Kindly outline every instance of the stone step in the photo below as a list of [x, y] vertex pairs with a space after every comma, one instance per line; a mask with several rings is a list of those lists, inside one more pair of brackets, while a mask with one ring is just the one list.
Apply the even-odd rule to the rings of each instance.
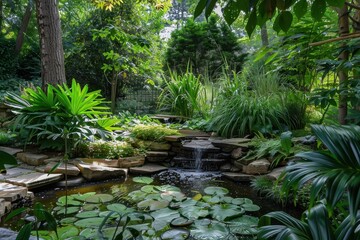
[[35, 166], [43, 165], [44, 164], [44, 160], [50, 158], [46, 155], [42, 154], [37, 154], [26, 152], [21, 152], [16, 155], [19, 160], [30, 165]]
[[19, 186], [13, 184], [7, 183], [0, 183], [0, 198], [10, 202], [14, 202], [24, 198], [27, 196], [28, 192], [28, 191], [27, 187]]
[[14, 148], [0, 146], [0, 151], [3, 151], [9, 154], [14, 156], [18, 153], [22, 152], [23, 151], [22, 149]]
[[58, 166], [51, 172], [51, 171], [57, 163], [55, 162], [49, 162], [44, 168], [44, 172], [47, 173], [58, 173], [65, 174], [65, 173], [70, 176], [75, 176], [79, 175], [80, 171], [75, 165], [68, 163], [66, 167], [64, 163], [62, 163]]
[[28, 189], [32, 189], [37, 188], [51, 184], [52, 184], [59, 181], [63, 178], [63, 174], [51, 174], [43, 173], [34, 172], [22, 175], [13, 178], [9, 178], [5, 180], [5, 182], [14, 184], [15, 185], [24, 186], [28, 188]]
[[150, 174], [158, 173], [164, 171], [168, 169], [167, 167], [156, 164], [148, 163], [140, 167], [133, 167], [129, 169], [130, 171], [130, 173], [143, 174], [149, 175]]
[[216, 147], [208, 140], [190, 140], [192, 141], [183, 144], [183, 148], [187, 150], [193, 151], [206, 152], [211, 152], [215, 153], [220, 152], [220, 148]]
[[21, 175], [32, 173], [34, 172], [33, 170], [25, 169], [26, 168], [14, 167], [16, 168], [11, 168], [7, 169], [6, 173], [4, 173], [0, 174], [0, 182], [2, 182], [9, 178], [14, 178]]
[[235, 149], [239, 147], [244, 148], [249, 148], [249, 147], [251, 144], [251, 139], [243, 138], [230, 138], [230, 139], [212, 140], [212, 144], [217, 147], [220, 148], [224, 148]]
[[128, 170], [124, 168], [119, 168], [107, 167], [98, 165], [82, 163], [77, 163], [76, 165], [80, 170], [83, 177], [88, 180], [98, 180], [116, 178], [126, 177], [127, 175]]
[[236, 182], [249, 182], [255, 177], [252, 175], [242, 173], [232, 172], [223, 172], [222, 175], [226, 178], [227, 178]]

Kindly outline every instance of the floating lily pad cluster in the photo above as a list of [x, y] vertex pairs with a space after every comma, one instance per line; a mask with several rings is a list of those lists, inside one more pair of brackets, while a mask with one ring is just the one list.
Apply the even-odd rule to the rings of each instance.
[[[147, 177], [135, 177], [134, 181], [144, 185], [138, 190], [130, 192], [124, 200], [131, 204], [127, 206], [121, 203], [114, 203], [114, 196], [107, 194], [97, 194], [93, 192], [82, 194], [74, 194], [67, 197], [60, 197], [53, 211], [59, 220], [60, 227], [58, 231], [59, 239], [135, 239], [140, 236], [144, 239], [189, 239], [190, 235], [194, 239], [237, 239], [256, 235], [258, 219], [245, 213], [258, 211], [260, 208], [247, 198], [233, 198], [227, 195], [229, 191], [225, 188], [219, 187], [208, 187], [204, 189], [204, 194], [198, 193], [192, 199], [186, 196], [176, 186], [164, 185], [158, 186], [150, 184], [154, 181]], [[45, 239], [57, 239], [55, 232], [40, 231], [41, 237]]]

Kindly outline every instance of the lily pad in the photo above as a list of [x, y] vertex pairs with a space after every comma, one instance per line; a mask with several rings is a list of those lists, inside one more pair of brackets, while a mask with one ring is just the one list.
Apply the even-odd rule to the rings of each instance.
[[97, 236], [98, 232], [98, 229], [92, 228], [88, 228], [84, 229], [83, 231], [81, 231], [79, 235], [85, 237], [87, 239], [95, 239], [98, 235]]
[[71, 224], [78, 220], [76, 217], [66, 217], [68, 218], [64, 218], [60, 220], [60, 222], [62, 225], [66, 225]]
[[185, 198], [186, 200], [186, 197], [184, 193], [176, 191], [168, 191], [161, 193], [161, 198], [162, 198], [170, 202], [174, 200], [175, 201], [179, 202], [184, 200]]
[[107, 205], [107, 209], [110, 211], [114, 211], [122, 214], [133, 212], [135, 211], [135, 209], [128, 207], [127, 207], [124, 205], [119, 203], [115, 203], [113, 204]]
[[221, 202], [221, 198], [218, 196], [217, 195], [213, 196], [206, 195], [202, 197], [203, 201], [208, 202], [206, 203], [214, 204], [219, 203]]
[[66, 202], [67, 204], [67, 206], [79, 206], [83, 205], [83, 203], [74, 199], [73, 197], [69, 196], [67, 197], [67, 203], [66, 201], [66, 196], [63, 196], [59, 198], [56, 203], [59, 206], [65, 206]]
[[155, 193], [159, 192], [157, 189], [156, 190], [154, 185], [146, 185], [142, 187], [141, 190], [142, 191], [149, 194], [150, 193]]
[[243, 215], [243, 216], [236, 218], [232, 219], [231, 221], [227, 222], [226, 223], [232, 233], [242, 235], [256, 235], [258, 231], [257, 227], [259, 219], [256, 217], [251, 216], [247, 215]]
[[138, 208], [147, 209], [147, 208], [151, 211], [157, 210], [160, 209], [165, 208], [169, 205], [169, 201], [164, 200], [156, 201], [158, 200], [147, 199], [149, 200], [145, 200], [141, 202], [140, 202], [137, 204]]
[[57, 215], [60, 215], [65, 214], [65, 211], [67, 215], [73, 214], [79, 212], [80, 208], [81, 207], [66, 207], [68, 208], [63, 207], [63, 208], [57, 211]]
[[135, 191], [129, 193], [128, 196], [132, 201], [136, 202], [144, 200], [144, 199], [147, 195], [148, 194], [144, 192], [139, 190], [135, 190]]
[[154, 181], [153, 178], [147, 177], [134, 177], [133, 180], [134, 182], [146, 184], [150, 184]]
[[225, 195], [229, 193], [229, 190], [225, 188], [221, 187], [208, 187], [204, 189], [204, 192], [209, 195]]
[[210, 212], [213, 218], [219, 221], [229, 220], [229, 219], [241, 216], [245, 213], [245, 210], [242, 208], [236, 205], [228, 204], [218, 204], [220, 205], [216, 205], [211, 208]]
[[184, 201], [180, 203], [181, 208], [185, 208], [190, 206], [194, 206], [199, 202], [189, 198]]
[[174, 219], [171, 221], [170, 226], [177, 227], [185, 227], [191, 225], [193, 222], [194, 221], [187, 218], [181, 217]]
[[86, 202], [93, 203], [105, 203], [110, 202], [115, 198], [112, 195], [108, 194], [97, 194], [90, 196], [85, 199]]
[[57, 231], [59, 239], [65, 239], [76, 236], [80, 233], [79, 229], [74, 226], [67, 226], [63, 227], [57, 228]]
[[82, 211], [84, 212], [80, 212], [75, 215], [78, 218], [89, 218], [98, 217], [99, 215], [99, 211]]
[[81, 193], [69, 195], [72, 197], [76, 200], [80, 201], [85, 202], [85, 199], [88, 197], [96, 194], [96, 192], [87, 192], [89, 193], [79, 194]]
[[172, 229], [165, 232], [161, 235], [161, 239], [164, 240], [181, 240], [188, 239], [190, 232], [188, 230], [184, 229]]
[[245, 211], [253, 212], [255, 211], [259, 211], [260, 209], [261, 208], [257, 205], [253, 204], [245, 204], [241, 205], [242, 209], [243, 207]]
[[99, 204], [90, 204], [89, 203], [85, 204], [82, 208], [82, 210], [87, 211], [89, 211], [99, 209], [100, 205], [99, 207]]
[[[229, 231], [225, 225], [216, 221], [205, 221], [201, 220], [199, 221], [195, 221], [194, 227], [191, 230], [191, 235], [196, 239], [218, 240], [225, 239], [232, 239], [228, 237], [230, 233]], [[208, 223], [206, 225], [206, 222], [210, 222]]]
[[74, 225], [78, 227], [85, 228], [90, 228], [88, 227], [94, 228], [98, 228], [101, 224], [104, 219], [103, 217], [92, 217], [94, 218], [90, 218], [82, 219], [80, 220], [75, 222]]
[[180, 215], [178, 211], [172, 210], [168, 208], [163, 208], [150, 213], [150, 214], [154, 219], [159, 220], [163, 220], [167, 222], [171, 222], [174, 219], [180, 217]]
[[182, 208], [180, 210], [181, 215], [188, 218], [189, 219], [197, 219], [201, 217], [207, 217], [205, 216], [209, 215], [209, 211], [207, 209], [196, 206], [188, 206], [190, 207]]
[[99, 217], [105, 217], [103, 218], [108, 217], [110, 219], [120, 218], [122, 216], [118, 213], [113, 211], [103, 211], [99, 213]]
[[175, 186], [169, 185], [163, 185], [159, 186], [155, 186], [155, 189], [162, 192], [172, 191], [177, 192], [181, 192], [181, 189]]

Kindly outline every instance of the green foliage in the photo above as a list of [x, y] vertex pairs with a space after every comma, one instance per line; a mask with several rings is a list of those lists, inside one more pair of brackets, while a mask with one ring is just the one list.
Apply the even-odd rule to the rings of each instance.
[[13, 39], [9, 39], [5, 38], [1, 33], [0, 35], [0, 57], [1, 55], [0, 64], [0, 80], [3, 81], [15, 75], [18, 67], [18, 64], [17, 57], [14, 57], [15, 42]]
[[305, 102], [299, 93], [294, 93], [290, 92], [291, 89], [287, 88], [281, 84], [281, 77], [272, 71], [267, 73], [256, 64], [251, 67], [245, 68], [242, 74], [231, 73], [227, 76], [226, 71], [223, 75], [223, 84], [216, 102], [209, 125], [209, 128], [216, 131], [222, 136], [230, 137], [237, 136], [241, 137], [255, 132], [270, 133], [276, 130], [281, 130], [303, 128], [305, 124]]
[[0, 145], [9, 145], [13, 143], [14, 141], [15, 135], [11, 133], [2, 131], [0, 129]]
[[145, 115], [139, 115], [135, 113], [134, 114], [129, 112], [130, 111], [123, 111], [125, 112], [120, 112], [117, 116], [117, 118], [119, 121], [117, 125], [126, 130], [130, 130], [135, 126], [140, 124], [145, 125], [160, 125], [160, 122], [156, 119], [149, 117], [151, 116]]
[[[55, 237], [59, 236], [58, 235], [57, 229], [57, 225], [56, 221], [54, 217], [50, 212], [45, 209], [43, 205], [39, 203], [35, 203], [33, 209], [27, 208], [19, 208], [9, 213], [5, 219], [5, 222], [20, 214], [27, 212], [33, 215], [35, 220], [36, 221], [28, 222], [27, 223], [23, 220], [20, 220], [23, 224], [18, 234], [16, 239], [29, 239], [31, 234], [31, 230], [35, 230], [36, 231], [36, 235], [39, 236], [40, 228], [47, 229], [48, 231], [52, 231], [55, 233]], [[46, 224], [42, 224], [45, 223], [46, 221]]]
[[[360, 167], [359, 161], [360, 138], [358, 126], [331, 126], [313, 125], [313, 131], [317, 138], [327, 147], [327, 151], [307, 152], [296, 155], [302, 159], [294, 164], [287, 167], [287, 173], [284, 180], [282, 189], [285, 196], [287, 196], [291, 193], [296, 196], [300, 188], [311, 181], [310, 198], [310, 206], [305, 219], [298, 220], [282, 212], [276, 212], [265, 215], [260, 222], [261, 229], [258, 235], [259, 239], [267, 239], [277, 237], [277, 239], [287, 239], [289, 235], [307, 239], [358, 239], [360, 236], [358, 230], [360, 221], [359, 208], [360, 210], [359, 191], [360, 183], [358, 174]], [[335, 212], [338, 208], [341, 210], [345, 202], [347, 216], [341, 222], [333, 221], [336, 217]], [[271, 218], [280, 221], [281, 225], [271, 225]], [[331, 223], [335, 224], [334, 228]]]
[[177, 74], [176, 72], [170, 71], [169, 81], [164, 77], [165, 86], [162, 92], [159, 97], [159, 106], [160, 110], [165, 111], [170, 111], [171, 113], [186, 117], [193, 117], [196, 113], [201, 114], [203, 113], [203, 107], [206, 100], [206, 94], [205, 89], [203, 85], [200, 80], [200, 76], [196, 77], [192, 72], [188, 70], [185, 74]]
[[165, 56], [165, 62], [164, 66], [169, 68], [178, 72], [185, 72], [188, 66], [190, 65], [196, 75], [209, 75], [211, 79], [217, 78], [221, 73], [221, 68], [224, 62], [230, 63], [231, 69], [237, 72], [241, 70], [244, 59], [246, 55], [237, 40], [237, 38], [227, 25], [223, 23], [218, 24], [215, 17], [211, 17], [208, 22], [203, 22], [199, 23], [189, 19], [184, 26], [180, 29], [172, 32], [170, 41]]
[[56, 87], [49, 85], [46, 92], [39, 88], [34, 89], [30, 88], [25, 89], [23, 95], [9, 94], [6, 100], [6, 104], [12, 108], [14, 113], [17, 115], [14, 122], [16, 129], [20, 135], [26, 137], [26, 141], [43, 142], [55, 142], [68, 139], [71, 141], [71, 147], [84, 140], [93, 140], [95, 136], [105, 137], [108, 131], [114, 129], [111, 127], [117, 123], [117, 119], [100, 119], [107, 117], [108, 112], [108, 108], [103, 105], [104, 101], [99, 91], [89, 92], [87, 85], [82, 88], [74, 79], [70, 88], [66, 85]]
[[6, 172], [6, 168], [5, 165], [16, 165], [18, 164], [16, 159], [15, 157], [11, 155], [6, 152], [2, 151], [0, 151], [0, 160], [1, 158], [0, 165], [0, 173], [5, 172]]
[[140, 124], [135, 126], [132, 130], [132, 132], [133, 136], [141, 140], [152, 141], [160, 142], [164, 141], [164, 137], [166, 136], [175, 135], [179, 135], [179, 131], [172, 129], [168, 129], [170, 128], [159, 125], [146, 125]]
[[123, 157], [129, 157], [134, 156], [139, 154], [139, 153], [138, 149], [135, 149], [130, 143], [123, 141], [110, 141], [96, 140], [98, 141], [90, 142], [84, 144], [80, 147], [81, 151], [85, 157], [98, 158], [102, 158], [117, 159]]
[[[246, 30], [248, 35], [251, 36], [256, 26], [262, 27], [265, 22], [273, 18], [277, 14], [274, 24], [274, 30], [281, 30], [286, 31], [290, 28], [294, 13], [299, 18], [303, 16], [310, 7], [311, 15], [314, 21], [320, 21], [324, 15], [327, 8], [334, 7], [340, 8], [345, 5], [345, 0], [336, 1], [328, 0], [329, 1], [321, 0], [317, 0], [309, 2], [303, 0], [288, 1], [284, 0], [274, 1], [262, 0], [254, 2], [250, 0], [245, 0], [241, 1], [229, 1], [228, 4], [221, 5], [225, 20], [230, 25], [241, 15], [245, 15]], [[221, 1], [217, 0], [200, 0], [195, 10], [194, 15], [195, 18], [199, 16], [202, 12], [205, 12], [205, 17], [208, 19], [216, 4]], [[239, 14], [242, 10], [243, 14]]]

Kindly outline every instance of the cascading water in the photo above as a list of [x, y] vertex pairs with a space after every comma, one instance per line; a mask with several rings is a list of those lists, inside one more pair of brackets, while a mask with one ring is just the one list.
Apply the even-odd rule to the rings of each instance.
[[193, 156], [195, 160], [195, 165], [194, 167], [196, 171], [200, 171], [202, 167], [202, 161], [203, 149], [201, 148], [195, 148], [193, 154]]

